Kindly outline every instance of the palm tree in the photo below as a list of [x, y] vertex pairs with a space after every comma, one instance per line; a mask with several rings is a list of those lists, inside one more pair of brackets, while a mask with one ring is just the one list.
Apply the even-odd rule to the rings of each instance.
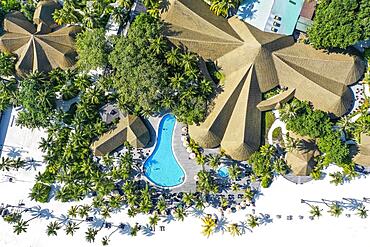
[[216, 15], [226, 17], [229, 15], [229, 11], [234, 8], [235, 9], [240, 2], [240, 0], [211, 0], [211, 3], [210, 10], [214, 12]]
[[71, 206], [69, 210], [67, 212], [68, 216], [74, 218], [76, 218], [78, 213], [78, 208], [81, 206]]
[[339, 217], [342, 213], [343, 212], [343, 208], [337, 203], [333, 203], [328, 207], [330, 208], [328, 212], [333, 216], [335, 217]]
[[178, 206], [174, 211], [174, 216], [177, 220], [184, 221], [185, 217], [186, 217], [186, 213], [184, 209], [182, 208], [184, 207]]
[[103, 237], [101, 242], [103, 246], [107, 246], [108, 245], [110, 240], [109, 239], [107, 236], [105, 236]]
[[170, 78], [170, 82], [171, 86], [175, 89], [179, 89], [178, 90], [183, 88], [185, 81], [184, 77], [178, 73], [175, 73], [173, 77]]
[[180, 64], [181, 59], [181, 55], [179, 51], [179, 48], [175, 47], [177, 48], [172, 47], [170, 51], [166, 52], [165, 56], [166, 60], [169, 65], [176, 66]]
[[322, 217], [322, 208], [321, 210], [318, 206], [314, 205], [309, 205], [311, 209], [310, 208], [310, 213], [313, 218], [316, 218], [314, 217], [319, 218], [321, 215]]
[[114, 21], [115, 22], [121, 26], [121, 25], [125, 24], [128, 20], [129, 16], [128, 12], [125, 7], [116, 7], [118, 8], [114, 8], [112, 13], [111, 15]]
[[90, 243], [95, 241], [95, 238], [98, 232], [99, 231], [92, 228], [88, 228], [88, 230], [89, 231], [85, 232], [85, 239]]
[[69, 235], [73, 236], [75, 232], [79, 229], [78, 225], [74, 222], [69, 221], [66, 226], [65, 229], [66, 234]]
[[227, 227], [227, 231], [234, 237], [235, 236], [239, 236], [241, 234], [240, 229], [237, 223], [233, 223], [231, 224]]
[[333, 179], [329, 182], [334, 184], [336, 185], [343, 184], [344, 180], [343, 175], [341, 172], [337, 171], [338, 172], [330, 173], [329, 176]]
[[155, 227], [158, 223], [160, 219], [157, 213], [154, 213], [152, 217], [151, 215], [149, 218], [149, 225], [155, 229]]
[[204, 165], [206, 161], [206, 160], [205, 156], [201, 154], [200, 154], [196, 156], [196, 160], [197, 164], [202, 166], [204, 169]]
[[133, 236], [137, 236], [137, 234], [139, 230], [138, 224], [134, 224], [136, 225], [133, 227], [131, 227], [130, 235]]
[[209, 80], [205, 79], [202, 79], [199, 84], [201, 93], [202, 95], [207, 96], [212, 94], [214, 90], [213, 82]]
[[119, 6], [125, 8], [127, 10], [129, 10], [131, 8], [132, 4], [132, 0], [118, 0], [118, 2]]
[[192, 193], [184, 193], [183, 196], [182, 200], [184, 204], [188, 207], [189, 207], [193, 204], [194, 196]]
[[159, 37], [152, 39], [148, 40], [150, 41], [150, 45], [149, 49], [155, 52], [155, 54], [159, 55], [164, 53], [167, 47], [167, 44], [163, 36], [159, 36]]
[[27, 231], [28, 225], [29, 227], [28, 221], [24, 221], [21, 219], [19, 220], [18, 220], [14, 226], [13, 225], [14, 231], [12, 231], [18, 235], [22, 233]]
[[59, 223], [56, 221], [52, 222], [51, 222], [48, 224], [46, 232], [48, 236], [53, 236], [51, 235], [57, 236], [57, 232], [60, 228], [61, 229], [60, 223]]
[[221, 163], [221, 155], [217, 154], [210, 154], [206, 156], [206, 160], [207, 160], [209, 166], [214, 169], [217, 169]]
[[230, 179], [235, 180], [237, 180], [241, 174], [242, 171], [241, 170], [237, 164], [235, 163], [231, 165], [228, 169], [228, 171]]
[[338, 119], [337, 126], [341, 128], [341, 130], [345, 132], [347, 137], [348, 132], [351, 128], [352, 127], [351, 125], [352, 123], [350, 121], [350, 117], [348, 115], [344, 115], [346, 116], [342, 116], [339, 120]]
[[240, 187], [237, 183], [232, 183], [231, 188], [232, 191], [235, 192], [239, 191]]
[[202, 224], [203, 231], [202, 229], [202, 234], [208, 238], [213, 232], [216, 227], [216, 219], [212, 218], [212, 216], [210, 215], [205, 216], [207, 217], [202, 218], [203, 226]]
[[159, 213], [160, 214], [164, 213], [167, 207], [167, 205], [164, 198], [162, 197], [160, 197], [157, 202], [156, 209]]
[[259, 218], [257, 216], [250, 214], [249, 214], [247, 218], [247, 223], [251, 228], [255, 228], [255, 227], [259, 226]]
[[181, 61], [182, 65], [185, 70], [190, 70], [194, 67], [196, 66], [197, 59], [196, 55], [193, 54], [189, 52], [185, 52], [187, 53], [181, 54], [182, 59]]
[[368, 213], [368, 211], [364, 205], [360, 205], [357, 209], [357, 214], [359, 217], [365, 219], [363, 218], [367, 218], [368, 214], [367, 211]]
[[100, 215], [105, 219], [112, 217], [110, 216], [111, 210], [108, 206], [104, 206], [101, 210]]

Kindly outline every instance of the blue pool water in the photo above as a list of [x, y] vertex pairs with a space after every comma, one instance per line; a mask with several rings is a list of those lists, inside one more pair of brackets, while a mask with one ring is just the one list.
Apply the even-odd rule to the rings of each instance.
[[225, 166], [220, 167], [217, 171], [218, 175], [224, 178], [228, 177], [229, 175], [228, 168]]
[[159, 186], [164, 187], [172, 187], [180, 184], [184, 181], [185, 175], [184, 171], [180, 165], [177, 161], [173, 153], [172, 146], [172, 141], [174, 126], [175, 128], [176, 118], [171, 114], [166, 114], [162, 119], [159, 125], [157, 141], [156, 146], [153, 152], [145, 162], [144, 165], [144, 173], [147, 178], [154, 183]]

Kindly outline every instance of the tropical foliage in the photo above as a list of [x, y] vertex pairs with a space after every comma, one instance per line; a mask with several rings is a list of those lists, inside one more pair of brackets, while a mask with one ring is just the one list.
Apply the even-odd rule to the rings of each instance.
[[196, 55], [186, 52], [182, 52], [179, 48], [171, 47], [167, 40], [161, 34], [163, 25], [159, 20], [144, 14], [137, 16], [131, 27], [127, 37], [118, 38], [115, 42], [113, 50], [109, 57], [109, 61], [115, 72], [113, 77], [114, 87], [118, 93], [118, 100], [120, 107], [133, 113], [145, 115], [152, 114], [162, 109], [171, 109], [180, 121], [188, 123], [197, 123], [203, 120], [205, 116], [208, 102], [210, 98], [214, 93], [215, 88], [213, 83], [203, 78], [197, 66], [198, 60]]
[[312, 27], [308, 29], [308, 34], [311, 44], [316, 48], [327, 48], [327, 49], [335, 47], [344, 49], [351, 45], [355, 44], [358, 41], [370, 38], [370, 4], [368, 0], [323, 0], [319, 2]]

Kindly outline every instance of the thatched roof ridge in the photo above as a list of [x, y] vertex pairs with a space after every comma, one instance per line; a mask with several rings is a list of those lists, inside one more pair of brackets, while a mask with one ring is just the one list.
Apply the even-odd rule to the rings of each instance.
[[0, 50], [16, 54], [18, 58], [16, 65], [16, 69], [17, 73], [22, 74], [35, 71], [50, 71], [51, 69], [59, 67], [65, 69], [73, 66], [75, 62], [77, 54], [74, 48], [74, 36], [82, 29], [77, 26], [72, 26], [57, 28], [50, 19], [52, 13], [55, 9], [57, 5], [53, 0], [39, 2], [35, 16], [35, 20], [38, 25], [38, 28], [32, 23], [27, 20], [22, 13], [16, 11], [7, 14], [4, 20], [4, 26], [5, 34], [0, 37]]
[[105, 133], [96, 141], [91, 145], [95, 156], [102, 156], [111, 152], [123, 145], [124, 142], [127, 141], [134, 147], [139, 148], [146, 146], [149, 142], [150, 138], [149, 131], [140, 117], [126, 114], [125, 113], [115, 128]]
[[257, 108], [261, 111], [267, 111], [275, 109], [279, 105], [281, 105], [287, 102], [293, 98], [294, 97], [295, 89], [293, 88], [282, 92], [270, 98], [260, 102], [257, 106]]
[[[176, 44], [182, 43], [191, 51], [199, 54], [206, 59], [209, 58], [214, 59], [217, 65], [225, 76], [224, 91], [216, 97], [212, 110], [206, 120], [198, 126], [189, 126], [189, 132], [191, 137], [204, 147], [215, 147], [219, 145], [235, 158], [244, 159], [252, 152], [258, 149], [261, 139], [259, 134], [261, 129], [260, 122], [261, 115], [257, 107], [262, 98], [262, 93], [266, 92], [279, 85], [295, 91], [295, 95], [298, 99], [311, 101], [316, 108], [340, 116], [347, 112], [351, 105], [352, 95], [347, 85], [356, 82], [361, 76], [365, 66], [359, 57], [334, 53], [328, 54], [323, 51], [316, 50], [308, 45], [294, 43], [293, 37], [264, 32], [234, 17], [227, 19], [217, 18], [217, 26], [226, 28], [221, 28], [226, 32], [218, 34], [213, 27], [216, 18], [202, 1], [192, 0], [170, 0], [167, 12], [162, 15], [163, 20], [169, 23], [169, 29], [165, 34], [170, 40]], [[232, 28], [237, 35], [231, 35], [237, 39], [237, 43], [231, 42], [225, 33], [230, 34], [228, 27]]]

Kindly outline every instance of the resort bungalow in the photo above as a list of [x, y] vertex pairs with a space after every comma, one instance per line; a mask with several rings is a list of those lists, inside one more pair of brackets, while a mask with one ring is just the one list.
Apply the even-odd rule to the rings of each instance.
[[134, 147], [139, 148], [145, 147], [149, 143], [150, 137], [149, 131], [140, 117], [122, 113], [120, 115], [120, 119], [117, 125], [112, 129], [105, 133], [96, 141], [92, 145], [92, 149], [95, 156], [103, 156], [113, 151], [123, 145], [126, 141]]
[[270, 32], [287, 35], [291, 35], [294, 30], [299, 16], [305, 0], [244, 0], [241, 4], [238, 10], [237, 15], [238, 17], [253, 26], [261, 30], [266, 32]]
[[356, 164], [368, 167], [370, 167], [370, 135], [363, 133], [362, 133], [360, 137], [360, 144], [356, 147], [350, 151], [355, 154], [353, 160]]
[[[190, 51], [198, 53], [205, 60], [209, 59], [215, 62], [225, 76], [223, 92], [218, 95], [214, 101], [212, 110], [202, 124], [189, 126], [189, 135], [204, 148], [214, 148], [220, 146], [233, 158], [239, 160], [245, 160], [261, 145], [262, 117], [262, 111], [276, 107], [293, 96], [299, 99], [312, 102], [314, 107], [331, 113], [336, 116], [343, 116], [351, 107], [352, 94], [348, 86], [358, 81], [364, 70], [364, 64], [360, 57], [333, 53], [329, 54], [304, 44], [296, 43], [292, 37], [263, 31], [235, 17], [227, 19], [212, 14], [207, 4], [197, 0], [171, 0], [167, 11], [162, 14], [162, 19], [168, 23], [169, 30], [165, 34], [172, 43], [185, 46]], [[262, 94], [279, 86], [285, 88], [287, 92], [267, 102], [263, 102]]]

